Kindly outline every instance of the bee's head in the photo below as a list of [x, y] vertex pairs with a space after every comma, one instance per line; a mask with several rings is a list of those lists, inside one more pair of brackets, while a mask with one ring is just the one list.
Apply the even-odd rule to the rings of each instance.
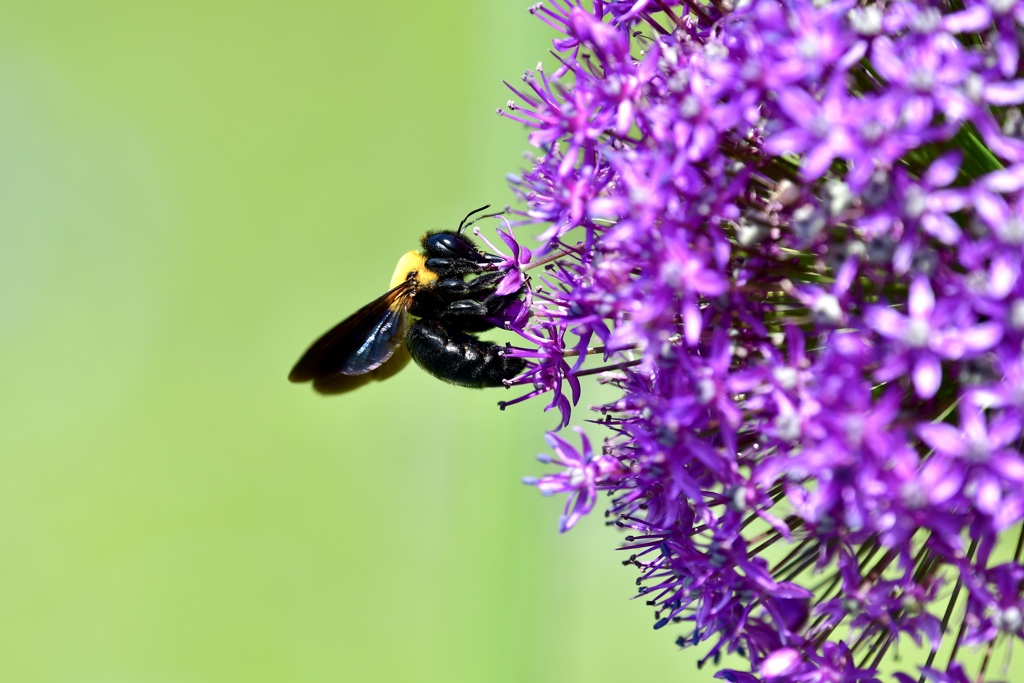
[[425, 234], [422, 241], [423, 253], [428, 262], [428, 267], [439, 266], [443, 268], [450, 266], [464, 272], [472, 272], [490, 264], [501, 262], [501, 257], [483, 252], [467, 237], [451, 230]]
[[476, 262], [484, 262], [481, 257], [485, 256], [468, 238], [458, 233], [450, 231], [442, 231], [425, 235], [422, 241], [424, 255], [429, 258], [465, 259]]
[[[462, 221], [457, 230], [445, 230], [427, 233], [421, 240], [425, 268], [433, 272], [440, 277], [457, 277], [475, 273], [480, 273], [503, 261], [502, 257], [481, 251], [462, 231], [473, 222], [470, 218], [491, 206], [486, 205], [469, 213]], [[474, 219], [476, 220], [501, 214], [490, 214]]]

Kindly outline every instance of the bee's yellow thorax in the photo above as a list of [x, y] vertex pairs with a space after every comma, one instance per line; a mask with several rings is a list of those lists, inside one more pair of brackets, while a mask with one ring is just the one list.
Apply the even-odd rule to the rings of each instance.
[[410, 273], [415, 273], [415, 279], [418, 285], [425, 285], [436, 280], [438, 275], [425, 267], [426, 258], [423, 254], [417, 251], [410, 251], [403, 255], [399, 261], [392, 277], [389, 289], [396, 287], [407, 279]]

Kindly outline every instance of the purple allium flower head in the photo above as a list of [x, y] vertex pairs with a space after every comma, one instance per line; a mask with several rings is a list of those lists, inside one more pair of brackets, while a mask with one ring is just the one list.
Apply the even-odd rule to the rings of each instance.
[[[606, 431], [602, 447], [553, 432], [547, 436], [557, 471], [529, 481], [546, 493], [569, 496], [560, 526], [566, 531], [591, 511], [601, 490], [609, 494], [609, 523], [626, 530], [625, 548], [658, 628], [676, 629], [680, 644], [701, 647], [705, 664], [733, 656], [717, 676], [728, 681], [981, 681], [996, 649], [1024, 637], [1024, 455], [1024, 122], [1020, 48], [1024, 11], [1022, 0], [904, 1], [745, 0], [741, 2], [551, 0], [530, 10], [556, 32], [554, 72], [539, 65], [514, 86], [506, 116], [526, 126], [536, 155], [511, 184], [526, 208], [512, 215], [520, 237], [536, 225], [540, 243], [529, 251], [506, 229], [506, 290], [529, 285], [523, 303], [506, 311], [505, 325], [525, 340], [507, 351], [528, 360], [514, 404], [537, 397], [559, 413], [556, 432], [569, 424], [593, 377], [606, 386], [594, 420]], [[922, 657], [892, 655], [907, 640], [923, 648]], [[969, 646], [984, 653], [979, 662], [962, 659]]]

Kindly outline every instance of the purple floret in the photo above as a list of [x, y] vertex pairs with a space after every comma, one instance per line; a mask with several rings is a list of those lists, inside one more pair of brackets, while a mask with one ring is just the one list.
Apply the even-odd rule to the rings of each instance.
[[[600, 491], [609, 495], [608, 522], [622, 528], [643, 599], [655, 610], [655, 627], [679, 630], [679, 644], [701, 647], [705, 664], [734, 655], [717, 676], [728, 681], [967, 681], [966, 646], [989, 652], [1024, 637], [1024, 455], [1024, 116], [1019, 47], [1024, 1], [866, 3], [759, 0], [744, 2], [578, 2], [553, 0], [530, 10], [556, 32], [554, 72], [538, 66], [513, 85], [506, 116], [526, 126], [536, 155], [511, 186], [524, 205], [503, 233], [507, 292], [527, 282], [528, 296], [507, 311], [505, 325], [523, 338], [508, 352], [528, 361], [512, 404], [536, 398], [559, 415], [548, 440], [558, 472], [529, 480], [545, 493], [568, 495], [559, 527], [565, 532], [594, 509]], [[577, 405], [595, 389], [592, 375], [605, 387], [588, 415], [605, 430], [603, 445], [555, 434], [580, 416]], [[892, 656], [906, 639], [924, 647], [925, 656]], [[532, 226], [539, 244], [519, 245]]]

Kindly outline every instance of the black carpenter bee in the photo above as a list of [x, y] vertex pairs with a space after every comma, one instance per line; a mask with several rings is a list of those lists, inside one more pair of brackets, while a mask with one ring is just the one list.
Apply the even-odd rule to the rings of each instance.
[[479, 250], [462, 232], [470, 217], [490, 206], [470, 212], [456, 230], [429, 232], [421, 239], [422, 251], [410, 251], [400, 258], [388, 291], [322, 335], [303, 355], [288, 375], [291, 382], [312, 382], [315, 390], [324, 394], [343, 393], [371, 381], [388, 378], [407, 364], [410, 356], [428, 373], [453, 384], [469, 387], [498, 387], [524, 370], [525, 360], [505, 355], [505, 347], [476, 337], [476, 333], [495, 327], [490, 321], [520, 296], [519, 292], [499, 296], [494, 293], [503, 275], [492, 268], [502, 258]]

